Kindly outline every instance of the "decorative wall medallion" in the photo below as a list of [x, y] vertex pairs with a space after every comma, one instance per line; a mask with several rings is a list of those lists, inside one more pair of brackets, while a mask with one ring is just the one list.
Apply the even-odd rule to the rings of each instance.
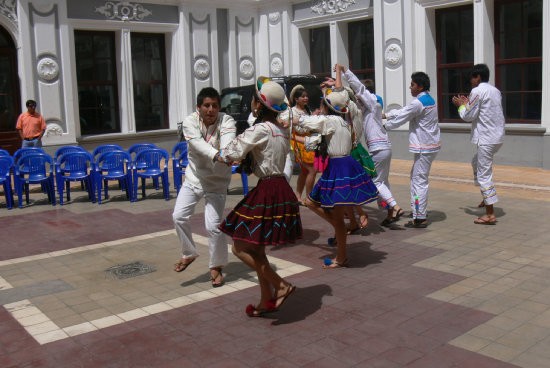
[[0, 0], [0, 13], [17, 24], [17, 8], [16, 1], [14, 0]]
[[47, 12], [51, 11], [54, 5], [54, 0], [33, 0], [32, 3], [33, 7], [40, 12], [45, 13], [49, 13]]
[[240, 63], [239, 69], [240, 75], [242, 79], [250, 79], [254, 76], [255, 70], [254, 64], [250, 58], [243, 58]]
[[62, 136], [63, 132], [63, 131], [62, 127], [59, 124], [55, 123], [48, 123], [44, 135], [47, 136]]
[[37, 66], [37, 71], [39, 78], [45, 82], [52, 82], [56, 80], [59, 74], [59, 65], [55, 58], [51, 56], [44, 56], [38, 61]]
[[273, 55], [271, 61], [270, 66], [270, 70], [272, 75], [280, 75], [283, 69], [283, 62], [280, 56], [278, 55]]
[[394, 68], [400, 65], [402, 60], [402, 50], [398, 43], [391, 43], [387, 45], [385, 52], [385, 60], [388, 67], [390, 67]]
[[273, 25], [277, 24], [279, 22], [280, 18], [280, 13], [278, 12], [272, 12], [274, 13], [270, 13], [268, 17], [269, 18], [269, 22]]
[[316, 13], [320, 15], [333, 14], [346, 11], [348, 7], [355, 3], [355, 0], [316, 0], [314, 4], [311, 8], [312, 12]]
[[385, 108], [386, 112], [393, 111], [391, 110], [396, 110], [396, 109], [398, 110], [402, 108], [402, 106], [398, 104], [394, 103], [393, 103], [391, 104], [390, 104]]
[[140, 4], [135, 3], [131, 3], [128, 1], [120, 1], [116, 2], [108, 1], [104, 5], [96, 8], [95, 12], [102, 14], [108, 19], [119, 19], [123, 21], [141, 21], [146, 17], [152, 15], [151, 11], [146, 9]]
[[202, 56], [196, 59], [194, 65], [194, 73], [196, 78], [199, 79], [204, 80], [208, 78], [210, 74], [210, 65], [207, 59], [207, 58]]

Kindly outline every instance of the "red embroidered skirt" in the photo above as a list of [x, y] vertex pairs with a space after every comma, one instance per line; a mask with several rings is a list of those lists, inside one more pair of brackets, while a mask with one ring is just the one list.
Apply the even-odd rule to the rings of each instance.
[[259, 245], [283, 244], [293, 242], [302, 237], [302, 228], [298, 202], [294, 192], [287, 182], [284, 176], [278, 176], [264, 179], [260, 179], [257, 186], [243, 198], [228, 215], [219, 227], [221, 231], [231, 236], [233, 240], [240, 240]]

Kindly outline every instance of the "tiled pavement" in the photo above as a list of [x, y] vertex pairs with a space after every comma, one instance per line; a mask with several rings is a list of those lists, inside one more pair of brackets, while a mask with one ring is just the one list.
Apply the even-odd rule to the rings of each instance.
[[[366, 207], [371, 223], [363, 233], [349, 237], [350, 269], [321, 270], [322, 259], [335, 251], [325, 243], [331, 229], [307, 210], [302, 210], [305, 238], [296, 245], [268, 249], [270, 260], [298, 289], [280, 311], [265, 318], [250, 319], [244, 315], [245, 305], [256, 302], [259, 291], [252, 273], [231, 254], [224, 288], [212, 289], [208, 281], [207, 260], [201, 205], [192, 220], [197, 242], [205, 254], [180, 275], [172, 271], [172, 264], [178, 259], [179, 247], [171, 222], [171, 209], [175, 200], [165, 201], [150, 188], [148, 199], [129, 204], [113, 187], [113, 199], [99, 206], [87, 202], [83, 192], [75, 191], [72, 202], [57, 208], [47, 205], [38, 189], [31, 194], [31, 206], [7, 211], [0, 201], [0, 306], [0, 367], [299, 367], [477, 367], [550, 367], [550, 239], [546, 217], [550, 208], [550, 172], [532, 168], [496, 167], [495, 174], [500, 201], [496, 208], [499, 221], [496, 226], [476, 226], [471, 221], [482, 212], [475, 207], [481, 197], [471, 182], [469, 165], [436, 161], [432, 170], [429, 211], [432, 223], [427, 230], [403, 228], [404, 219], [390, 229], [378, 227], [383, 215], [374, 205]], [[402, 205], [407, 203], [409, 161], [394, 160], [392, 167], [392, 190]], [[106, 272], [110, 267], [141, 261], [155, 271], [133, 278], [119, 279]], [[240, 199], [239, 178], [234, 176], [227, 205], [228, 210]]]

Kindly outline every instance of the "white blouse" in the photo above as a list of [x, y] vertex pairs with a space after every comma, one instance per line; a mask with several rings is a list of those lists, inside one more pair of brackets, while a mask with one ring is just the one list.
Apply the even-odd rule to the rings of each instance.
[[328, 155], [331, 157], [336, 157], [349, 156], [352, 148], [352, 142], [351, 127], [349, 123], [345, 121], [342, 117], [334, 115], [302, 115], [299, 120], [299, 124], [295, 126], [296, 131], [302, 133], [312, 133], [312, 137], [306, 137], [306, 146], [312, 145], [311, 139], [320, 139], [320, 135], [326, 136], [328, 148]]
[[290, 149], [289, 136], [289, 129], [265, 120], [264, 122], [256, 124], [247, 129], [226, 146], [222, 153], [222, 158], [227, 162], [243, 160], [248, 152], [251, 152], [254, 162], [252, 168], [254, 174], [260, 178], [271, 176], [283, 175], [284, 171], [286, 156]]

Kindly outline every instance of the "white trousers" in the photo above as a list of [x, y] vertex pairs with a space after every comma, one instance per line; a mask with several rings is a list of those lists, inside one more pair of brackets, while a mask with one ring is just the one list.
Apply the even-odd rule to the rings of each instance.
[[411, 172], [410, 186], [411, 198], [411, 205], [413, 217], [415, 219], [427, 219], [427, 213], [428, 192], [429, 184], [429, 173], [433, 162], [438, 152], [433, 153], [415, 153], [414, 158], [414, 163]]
[[177, 197], [173, 214], [173, 219], [176, 231], [182, 246], [182, 258], [191, 258], [198, 257], [199, 253], [192, 238], [190, 219], [194, 212], [195, 207], [201, 198], [205, 197], [205, 227], [208, 235], [210, 255], [209, 268], [222, 267], [228, 263], [228, 247], [226, 235], [217, 227], [221, 224], [226, 200], [226, 194], [207, 192], [192, 186], [186, 182], [184, 182]]
[[483, 197], [484, 203], [487, 205], [491, 205], [499, 201], [498, 199], [496, 191], [494, 187], [492, 176], [493, 172], [493, 157], [503, 144], [486, 144], [484, 145], [477, 145], [477, 150], [472, 160], [472, 166], [474, 174], [474, 178], [475, 184], [479, 186]]
[[384, 201], [389, 208], [393, 208], [396, 204], [396, 200], [394, 199], [390, 190], [389, 177], [390, 168], [392, 153], [391, 149], [378, 150], [380, 151], [370, 152], [376, 169], [377, 175], [373, 180], [379, 192], [379, 204], [383, 207], [387, 207], [380, 203]]

